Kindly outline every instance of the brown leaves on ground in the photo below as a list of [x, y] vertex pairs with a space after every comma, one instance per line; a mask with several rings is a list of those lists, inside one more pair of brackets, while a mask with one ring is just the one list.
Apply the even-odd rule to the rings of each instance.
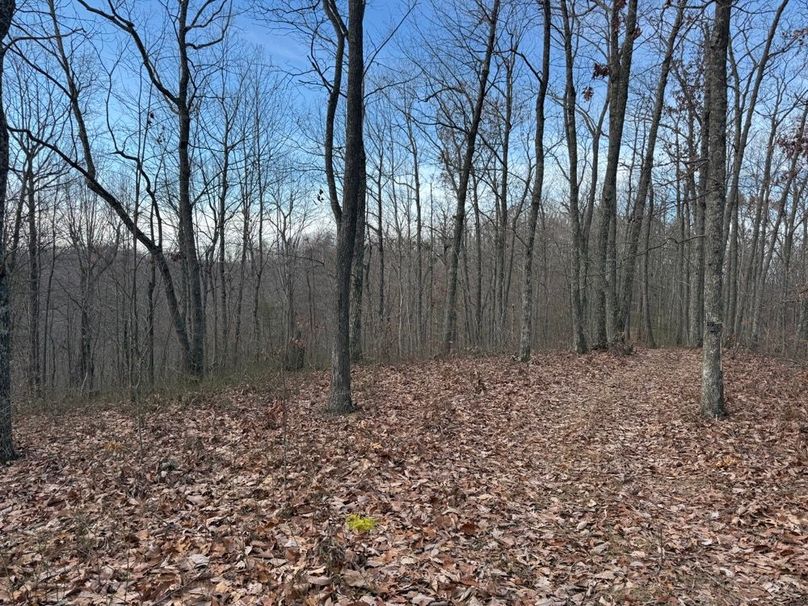
[[[299, 376], [285, 406], [271, 386], [209, 395], [212, 403], [191, 407], [169, 406], [141, 417], [120, 413], [20, 420], [19, 440], [28, 458], [0, 470], [0, 602], [26, 604], [418, 604], [559, 604], [739, 604], [808, 604], [808, 479], [808, 372], [785, 363], [743, 355], [725, 361], [730, 419], [713, 423], [698, 417], [699, 354], [690, 350], [641, 351], [633, 356], [547, 354], [526, 366], [505, 358], [457, 359], [358, 369], [355, 384], [362, 412], [345, 418], [323, 415], [327, 374]], [[377, 525], [364, 533], [350, 530], [345, 521], [351, 513], [372, 518]]]

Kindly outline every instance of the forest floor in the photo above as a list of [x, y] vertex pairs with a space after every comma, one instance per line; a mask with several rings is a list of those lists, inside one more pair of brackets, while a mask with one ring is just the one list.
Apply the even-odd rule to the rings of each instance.
[[362, 411], [342, 418], [323, 414], [328, 373], [292, 375], [285, 394], [276, 381], [193, 396], [183, 403], [147, 403], [142, 414], [120, 411], [20, 418], [17, 437], [26, 458], [0, 470], [0, 604], [245, 604], [465, 604], [552, 605], [637, 604], [704, 605], [745, 604], [805, 606], [808, 593], [808, 370], [785, 362], [745, 354], [729, 355], [725, 367], [730, 418], [715, 422], [699, 417], [700, 355], [688, 350], [641, 350], [632, 356], [540, 354], [527, 366], [503, 357], [463, 358], [358, 368], [354, 386]]

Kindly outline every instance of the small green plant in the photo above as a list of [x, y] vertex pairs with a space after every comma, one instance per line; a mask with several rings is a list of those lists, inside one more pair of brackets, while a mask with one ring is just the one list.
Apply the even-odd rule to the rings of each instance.
[[369, 532], [375, 528], [378, 524], [377, 520], [372, 517], [359, 515], [360, 514], [349, 514], [346, 519], [346, 524], [349, 529], [355, 532]]

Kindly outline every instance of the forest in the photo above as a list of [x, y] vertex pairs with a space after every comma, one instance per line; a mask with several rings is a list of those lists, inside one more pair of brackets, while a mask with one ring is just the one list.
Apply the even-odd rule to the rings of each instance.
[[0, 0], [0, 604], [180, 604], [651, 605], [808, 605], [808, 0]]

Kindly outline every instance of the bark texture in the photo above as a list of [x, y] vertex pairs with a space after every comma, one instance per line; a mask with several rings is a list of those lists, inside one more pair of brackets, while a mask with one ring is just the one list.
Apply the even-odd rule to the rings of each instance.
[[328, 408], [333, 413], [346, 413], [355, 410], [351, 392], [350, 343], [350, 307], [351, 281], [358, 215], [362, 207], [360, 199], [365, 190], [365, 153], [363, 136], [364, 98], [363, 82], [364, 77], [363, 28], [365, 0], [350, 0], [348, 8], [348, 66], [346, 100], [346, 130], [345, 159], [343, 183], [343, 201], [341, 209], [335, 211], [337, 226], [336, 267], [336, 298], [337, 306], [335, 338], [332, 354], [332, 377]]
[[17, 457], [12, 438], [12, 418], [10, 362], [11, 348], [9, 290], [9, 275], [6, 268], [5, 231], [5, 216], [7, 185], [9, 170], [9, 135], [2, 89], [3, 69], [6, 47], [5, 42], [16, 7], [14, 0], [0, 0], [0, 463], [12, 460]]
[[716, 0], [714, 23], [709, 42], [706, 75], [710, 106], [709, 115], [709, 137], [707, 161], [706, 214], [706, 264], [704, 309], [705, 323], [703, 342], [702, 410], [704, 415], [712, 418], [726, 416], [722, 364], [723, 303], [722, 298], [723, 256], [724, 248], [723, 227], [726, 192], [725, 178], [726, 171], [727, 55], [731, 0]]

